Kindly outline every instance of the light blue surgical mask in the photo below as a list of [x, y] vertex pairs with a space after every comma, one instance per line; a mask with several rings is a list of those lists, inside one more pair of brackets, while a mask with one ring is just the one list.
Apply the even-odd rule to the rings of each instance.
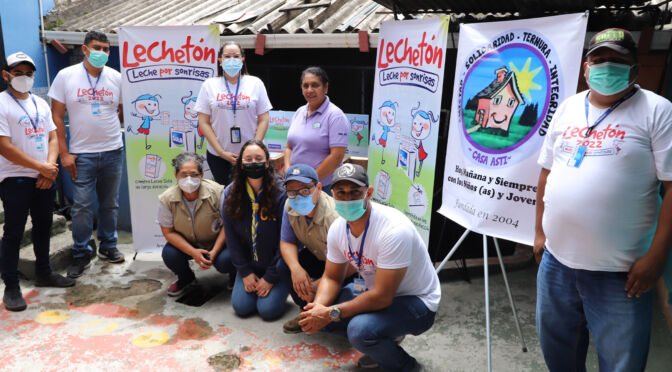
[[591, 89], [604, 96], [614, 95], [622, 92], [631, 86], [630, 77], [630, 72], [633, 66], [625, 64], [610, 62], [606, 62], [598, 64], [589, 65], [589, 69], [588, 84]]
[[241, 59], [237, 58], [228, 58], [223, 60], [222, 64], [222, 68], [226, 74], [232, 77], [236, 76], [241, 70], [243, 66], [243, 63]]
[[305, 216], [312, 212], [315, 206], [312, 199], [312, 195], [303, 196], [297, 195], [296, 197], [288, 199], [289, 201], [289, 206], [298, 213]]
[[360, 200], [356, 200], [344, 201], [334, 200], [335, 204], [335, 209], [337, 213], [347, 221], [353, 221], [357, 220], [362, 217], [366, 211], [364, 204], [366, 197]]
[[89, 49], [90, 54], [89, 52], [88, 60], [90, 64], [96, 68], [102, 68], [107, 63], [109, 56], [107, 53], [100, 51], [92, 50], [87, 47], [87, 49]]

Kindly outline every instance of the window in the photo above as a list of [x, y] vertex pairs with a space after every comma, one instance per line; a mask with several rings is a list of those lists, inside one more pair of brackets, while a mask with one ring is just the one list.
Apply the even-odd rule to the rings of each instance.
[[493, 100], [493, 104], [495, 105], [499, 105], [500, 104], [502, 100], [502, 96], [500, 95], [496, 96]]
[[509, 98], [507, 105], [509, 107], [513, 107], [515, 103], [515, 99], [513, 98]]

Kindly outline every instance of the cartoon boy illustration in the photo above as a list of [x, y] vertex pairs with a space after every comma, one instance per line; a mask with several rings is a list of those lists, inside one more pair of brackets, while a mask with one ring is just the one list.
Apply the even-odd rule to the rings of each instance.
[[380, 118], [383, 120], [378, 120], [378, 124], [383, 127], [383, 131], [378, 139], [378, 143], [383, 147], [383, 152], [381, 156], [381, 164], [385, 164], [384, 156], [384, 152], [387, 145], [388, 135], [391, 129], [395, 124], [396, 110], [398, 103], [387, 100], [379, 107], [380, 113]]
[[416, 176], [417, 178], [420, 174], [424, 160], [428, 157], [428, 153], [424, 149], [422, 141], [428, 137], [430, 133], [432, 123], [437, 123], [438, 120], [431, 111], [427, 112], [419, 109], [420, 107], [420, 102], [418, 102], [418, 106], [411, 110], [412, 121], [411, 130], [411, 136], [415, 139], [415, 144], [418, 149], [419, 168], [416, 172]]
[[142, 119], [142, 123], [135, 133], [130, 126], [126, 130], [136, 134], [140, 133], [145, 135], [145, 148], [150, 150], [151, 146], [147, 142], [147, 137], [149, 134], [151, 121], [160, 116], [159, 102], [157, 98], [163, 98], [159, 95], [143, 94], [136, 98], [133, 102], [136, 112], [131, 113], [132, 116], [139, 117]]
[[361, 121], [353, 121], [351, 124], [351, 131], [355, 133], [356, 133], [356, 137], [358, 141], [358, 146], [360, 146], [361, 142], [364, 137], [359, 133], [363, 130], [365, 123]]
[[196, 96], [193, 96], [193, 93], [190, 89], [189, 95], [182, 97], [181, 101], [184, 105], [184, 116], [186, 120], [190, 122], [192, 128], [196, 129], [200, 138], [200, 144], [197, 145], [198, 150], [202, 148], [204, 141], [204, 135], [202, 132], [198, 123], [198, 113], [195, 109], [197, 98]]

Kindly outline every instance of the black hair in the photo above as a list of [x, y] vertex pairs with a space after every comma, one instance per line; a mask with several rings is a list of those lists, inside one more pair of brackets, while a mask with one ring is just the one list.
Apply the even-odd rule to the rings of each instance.
[[175, 174], [177, 174], [182, 166], [183, 165], [188, 162], [195, 162], [197, 165], [199, 173], [203, 175], [203, 160], [201, 156], [193, 152], [182, 152], [175, 157], [172, 161], [172, 165], [175, 169]]
[[[244, 50], [239, 43], [232, 41], [228, 41], [223, 44], [220, 48], [218, 54], [218, 58], [222, 58], [225, 47], [228, 46], [233, 45], [238, 47], [240, 51], [241, 57], [243, 60], [243, 66], [241, 70], [241, 75], [249, 74], [247, 68], [247, 64], [245, 60], [245, 54]], [[220, 62], [217, 64], [218, 76], [225, 76]]]
[[300, 86], [303, 82], [303, 80], [306, 73], [310, 73], [316, 76], [321, 80], [322, 84], [326, 86], [327, 85], [329, 81], [328, 76], [325, 70], [320, 67], [316, 66], [310, 66], [303, 70], [301, 74], [300, 81]]
[[109, 40], [106, 34], [100, 31], [93, 30], [86, 33], [83, 44], [88, 46], [89, 45], [91, 41], [97, 41], [105, 43], [110, 44]]
[[[246, 212], [242, 207], [248, 205], [242, 201], [249, 200], [247, 189], [247, 177], [243, 169], [242, 160], [245, 149], [250, 146], [255, 145], [261, 148], [264, 152], [266, 156], [266, 160], [270, 163], [270, 154], [266, 146], [262, 141], [255, 139], [250, 139], [242, 147], [235, 165], [233, 168], [233, 173], [231, 189], [225, 202], [224, 212], [235, 220], [240, 220], [245, 216]], [[269, 215], [273, 214], [276, 206], [275, 204], [277, 196], [281, 191], [275, 176], [275, 173], [272, 166], [268, 166], [263, 176], [262, 184], [261, 197], [259, 202], [262, 214]]]

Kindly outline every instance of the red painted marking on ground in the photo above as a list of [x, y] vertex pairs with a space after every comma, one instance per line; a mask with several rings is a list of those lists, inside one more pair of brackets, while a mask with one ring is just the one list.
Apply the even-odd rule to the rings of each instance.
[[146, 321], [148, 324], [160, 326], [167, 326], [176, 323], [175, 319], [172, 319], [174, 318], [159, 314], [153, 314], [146, 318]]
[[40, 301], [38, 300], [32, 300], [35, 298], [39, 295], [39, 291], [34, 290], [30, 290], [26, 295], [25, 293], [24, 298], [27, 304], [29, 305], [35, 303], [40, 303]]
[[246, 330], [244, 330], [244, 334], [245, 333], [250, 336], [254, 338], [254, 339], [258, 339], [258, 336], [254, 334], [253, 333]]
[[332, 352], [326, 347], [320, 344], [309, 344], [302, 342], [296, 345], [284, 346], [277, 351], [282, 354], [287, 361], [304, 360], [309, 360], [328, 359], [331, 361], [341, 364], [353, 362], [358, 358], [358, 352], [354, 349]]
[[233, 329], [223, 327], [219, 327], [216, 332], [219, 336], [223, 338], [233, 333]]
[[214, 334], [211, 328], [198, 323], [191, 319], [186, 319], [179, 325], [176, 334], [176, 339], [181, 340], [202, 340], [210, 338]]
[[94, 304], [82, 307], [73, 306], [70, 302], [68, 305], [70, 309], [74, 310], [91, 315], [95, 315], [107, 318], [132, 318], [138, 316], [138, 310], [134, 309], [130, 309], [126, 307], [114, 304], [108, 303]]

